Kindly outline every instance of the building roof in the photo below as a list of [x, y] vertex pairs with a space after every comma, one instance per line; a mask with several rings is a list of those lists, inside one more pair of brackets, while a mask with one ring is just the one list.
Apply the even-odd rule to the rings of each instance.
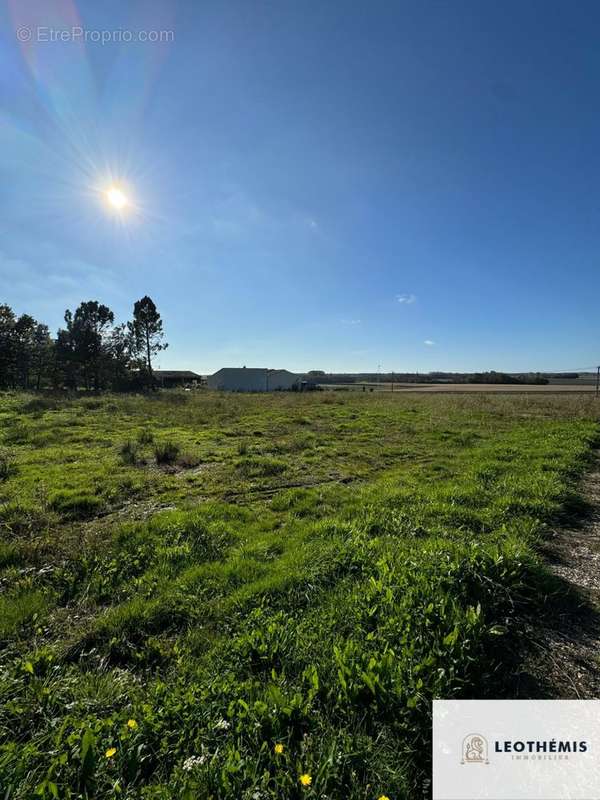
[[226, 373], [224, 372], [235, 373], [239, 372], [260, 374], [269, 373], [271, 374], [276, 373], [284, 373], [296, 376], [296, 374], [285, 369], [257, 368], [237, 367], [223, 367], [213, 374]]
[[200, 375], [192, 371], [186, 370], [153, 370], [154, 377], [165, 379], [201, 379]]

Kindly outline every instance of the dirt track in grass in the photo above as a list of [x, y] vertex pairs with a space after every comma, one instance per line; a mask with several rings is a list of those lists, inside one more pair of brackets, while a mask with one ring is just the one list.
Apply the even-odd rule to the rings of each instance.
[[552, 575], [551, 590], [544, 604], [545, 612], [534, 619], [530, 618], [525, 623], [531, 649], [518, 679], [518, 696], [570, 699], [591, 699], [600, 697], [600, 454], [597, 453], [592, 469], [583, 481], [581, 494], [583, 502], [572, 518], [550, 530], [542, 549], [542, 554]]

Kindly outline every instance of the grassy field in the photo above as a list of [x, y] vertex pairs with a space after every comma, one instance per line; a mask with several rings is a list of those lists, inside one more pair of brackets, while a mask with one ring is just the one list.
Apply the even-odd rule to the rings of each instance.
[[505, 680], [508, 655], [518, 646], [517, 610], [531, 606], [546, 583], [535, 549], [547, 523], [577, 505], [577, 483], [599, 434], [595, 399], [583, 396], [423, 395], [341, 393], [234, 395], [172, 392], [149, 397], [86, 397], [59, 399], [5, 394], [0, 400], [0, 795], [4, 800], [40, 798], [267, 799], [321, 798], [357, 800], [427, 797], [431, 698], [494, 696], [511, 691]]

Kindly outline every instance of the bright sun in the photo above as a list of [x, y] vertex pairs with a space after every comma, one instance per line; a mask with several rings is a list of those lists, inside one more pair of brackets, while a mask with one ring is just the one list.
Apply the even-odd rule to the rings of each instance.
[[111, 186], [106, 192], [106, 198], [109, 205], [116, 210], [119, 211], [123, 210], [128, 204], [128, 198], [121, 189], [116, 186]]

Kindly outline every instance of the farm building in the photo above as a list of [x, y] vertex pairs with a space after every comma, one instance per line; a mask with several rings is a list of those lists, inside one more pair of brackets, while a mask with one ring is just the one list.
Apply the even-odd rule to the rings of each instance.
[[261, 368], [243, 368], [223, 368], [207, 378], [207, 383], [209, 388], [228, 391], [249, 391], [253, 392], [290, 390], [299, 384], [300, 376], [286, 370], [280, 370]]
[[153, 375], [158, 384], [164, 388], [172, 388], [180, 386], [200, 385], [202, 382], [202, 377], [192, 371], [186, 370], [154, 370]]

